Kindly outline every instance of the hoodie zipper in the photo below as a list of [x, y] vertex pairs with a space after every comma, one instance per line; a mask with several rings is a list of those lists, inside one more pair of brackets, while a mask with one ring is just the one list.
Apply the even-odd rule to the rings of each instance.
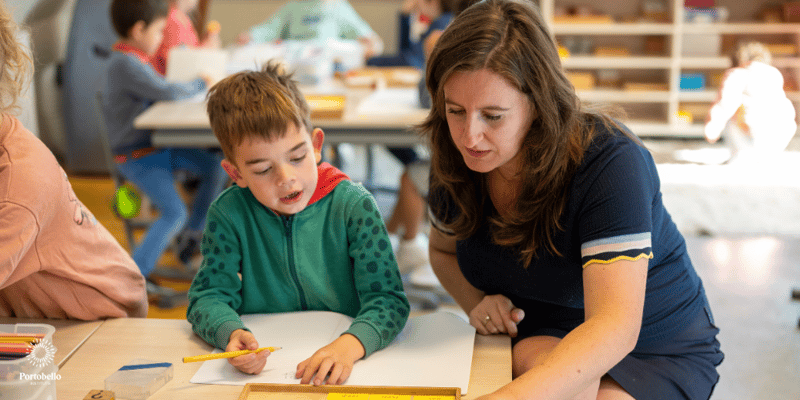
[[308, 310], [308, 307], [304, 292], [299, 279], [297, 270], [294, 259], [292, 227], [293, 216], [282, 216], [283, 223], [288, 243], [287, 244], [287, 253], [289, 270], [299, 293], [300, 305], [302, 311]]

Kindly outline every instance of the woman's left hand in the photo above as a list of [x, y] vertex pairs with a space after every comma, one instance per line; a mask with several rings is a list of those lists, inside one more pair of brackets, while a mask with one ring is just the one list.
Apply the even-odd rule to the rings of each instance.
[[524, 311], [514, 306], [510, 299], [500, 294], [484, 296], [480, 303], [469, 312], [469, 321], [471, 325], [475, 327], [478, 333], [483, 335], [505, 333], [512, 337], [517, 336], [517, 325], [524, 317]]

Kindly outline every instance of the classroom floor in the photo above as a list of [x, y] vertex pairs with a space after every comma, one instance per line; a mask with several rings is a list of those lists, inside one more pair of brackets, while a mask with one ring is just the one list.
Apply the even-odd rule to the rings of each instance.
[[[727, 235], [723, 236], [686, 236], [687, 246], [698, 273], [703, 280], [716, 321], [721, 331], [719, 337], [726, 358], [719, 368], [721, 378], [712, 400], [745, 400], [749, 399], [794, 400], [800, 398], [800, 315], [800, 301], [791, 300], [792, 288], [800, 288], [800, 236]], [[69, 176], [77, 195], [95, 215], [120, 241], [124, 244], [122, 225], [110, 210], [113, 184], [107, 177], [83, 176]], [[377, 151], [374, 175], [382, 187], [394, 185], [401, 167], [386, 152]], [[657, 161], [668, 160], [673, 149], [686, 147], [687, 143], [677, 141], [673, 143], [659, 142], [648, 146], [655, 154]], [[185, 318], [186, 306], [163, 310], [153, 303], [148, 314], [152, 318]], [[391, 193], [382, 192], [376, 195], [381, 211], [387, 216], [395, 201]], [[363, 165], [356, 165], [350, 173], [354, 180], [364, 179]], [[188, 282], [162, 281], [166, 285], [186, 289]], [[161, 259], [164, 265], [177, 265], [175, 258], [168, 254]], [[356, 159], [362, 159], [364, 148], [356, 150]], [[455, 309], [454, 304], [444, 304], [444, 308]], [[688, 143], [689, 147], [702, 147], [696, 143]]]

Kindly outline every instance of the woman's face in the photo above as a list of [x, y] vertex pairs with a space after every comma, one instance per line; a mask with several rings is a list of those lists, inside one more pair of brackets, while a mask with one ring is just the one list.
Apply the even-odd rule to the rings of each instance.
[[467, 167], [476, 172], [487, 173], [498, 170], [507, 179], [520, 172], [519, 155], [523, 140], [533, 120], [529, 100], [524, 94], [512, 86], [501, 76], [486, 69], [473, 71], [455, 72], [443, 83], [446, 118], [454, 144], [462, 155]]

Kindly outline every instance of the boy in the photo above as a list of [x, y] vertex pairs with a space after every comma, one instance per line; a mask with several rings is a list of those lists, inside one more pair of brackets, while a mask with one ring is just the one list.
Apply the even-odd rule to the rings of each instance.
[[[303, 383], [322, 384], [328, 374], [327, 384], [341, 384], [347, 379], [355, 361], [388, 345], [402, 329], [408, 317], [409, 306], [385, 228], [373, 197], [360, 185], [352, 183], [345, 174], [326, 163], [319, 164], [324, 137], [322, 129], [311, 129], [309, 106], [293, 81], [277, 65], [269, 64], [261, 71], [247, 71], [230, 76], [212, 88], [209, 94], [208, 109], [211, 125], [225, 155], [222, 165], [236, 185], [226, 190], [211, 206], [201, 248], [205, 259], [190, 288], [187, 317], [196, 333], [209, 343], [227, 351], [259, 348], [255, 338], [240, 321], [239, 314], [320, 310], [335, 311], [355, 318], [345, 333], [298, 365], [296, 376]], [[229, 359], [230, 363], [243, 372], [257, 374], [264, 368], [269, 351]]]
[[[154, 102], [160, 100], [174, 100], [190, 97], [206, 89], [207, 84], [202, 77], [186, 83], [169, 83], [151, 67], [149, 60], [161, 43], [168, 7], [164, 0], [114, 0], [111, 5], [112, 23], [120, 38], [109, 55], [108, 72], [100, 84], [103, 89], [103, 112], [108, 129], [110, 145], [121, 174], [148, 196], [159, 211], [159, 218], [151, 224], [144, 238], [133, 252], [133, 257], [145, 278], [152, 272], [158, 260], [172, 239], [183, 229], [195, 233], [198, 243], [205, 221], [205, 215], [209, 205], [222, 190], [227, 182], [226, 173], [218, 166], [222, 156], [204, 149], [153, 148], [150, 131], [138, 130], [133, 127], [133, 120]], [[175, 189], [173, 173], [179, 170], [185, 170], [197, 175], [202, 180], [196, 191], [190, 216], [181, 196]]]

